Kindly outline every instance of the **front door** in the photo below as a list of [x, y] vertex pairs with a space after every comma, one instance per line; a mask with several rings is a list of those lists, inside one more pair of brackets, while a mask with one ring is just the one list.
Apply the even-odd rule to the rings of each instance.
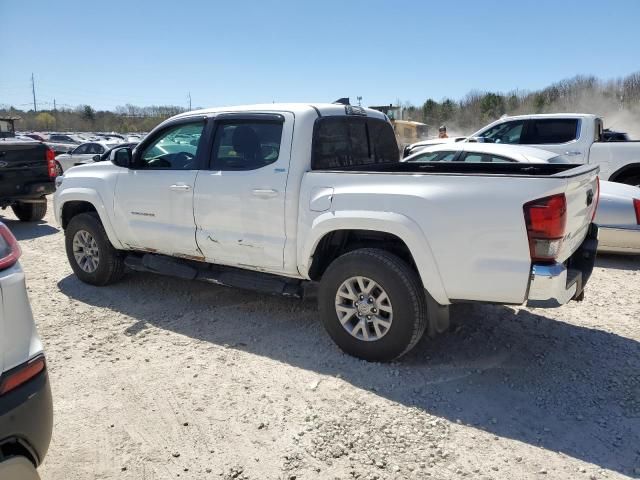
[[196, 236], [198, 245], [208, 262], [244, 266], [273, 271], [282, 270], [285, 241], [285, 194], [289, 166], [294, 118], [290, 113], [277, 114], [228, 114], [217, 117], [209, 170], [200, 171], [196, 181], [194, 204], [194, 215], [197, 228]]
[[195, 226], [193, 214], [193, 194], [201, 153], [200, 142], [205, 124], [204, 120], [191, 120], [173, 124], [156, 133], [135, 152], [133, 167], [122, 172], [117, 180], [114, 205], [115, 211], [115, 221], [123, 243], [133, 249], [180, 256], [202, 256], [195, 242]]

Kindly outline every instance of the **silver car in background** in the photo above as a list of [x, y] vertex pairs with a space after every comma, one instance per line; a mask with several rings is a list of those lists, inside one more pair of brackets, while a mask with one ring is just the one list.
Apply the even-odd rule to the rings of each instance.
[[[628, 185], [605, 181], [600, 181], [600, 198], [594, 221], [600, 227], [598, 251], [610, 253], [640, 254], [640, 188]], [[509, 162], [530, 163], [571, 163], [569, 159], [556, 153], [536, 148], [522, 146], [499, 144], [465, 143], [448, 143], [421, 148], [418, 152], [404, 158], [402, 162], [480, 162], [503, 163]]]

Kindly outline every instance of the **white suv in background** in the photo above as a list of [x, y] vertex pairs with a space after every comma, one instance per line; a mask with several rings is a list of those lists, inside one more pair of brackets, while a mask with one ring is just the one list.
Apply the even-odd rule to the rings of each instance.
[[0, 479], [39, 480], [36, 468], [44, 459], [51, 439], [53, 415], [52, 410], [52, 398], [42, 344], [37, 332], [26, 291], [25, 276], [18, 261], [21, 251], [16, 239], [6, 226], [0, 222]]

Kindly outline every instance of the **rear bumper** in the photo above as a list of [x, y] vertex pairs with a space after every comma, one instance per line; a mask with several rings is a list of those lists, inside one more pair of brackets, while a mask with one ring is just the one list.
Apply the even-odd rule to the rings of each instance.
[[587, 235], [582, 244], [565, 263], [541, 264], [533, 264], [531, 270], [527, 306], [532, 307], [550, 308], [561, 306], [572, 300], [582, 300], [585, 286], [591, 275], [594, 266], [598, 241], [598, 226], [592, 224]]
[[45, 182], [40, 182], [17, 186], [16, 190], [9, 194], [5, 193], [0, 195], [0, 204], [3, 206], [8, 206], [13, 204], [17, 201], [41, 201], [44, 197], [44, 196], [55, 192], [55, 185], [54, 181], [49, 181]]
[[599, 252], [630, 254], [636, 254], [640, 253], [640, 226], [633, 226], [626, 228], [615, 226], [600, 226], [599, 231], [599, 241], [598, 248]]
[[[35, 377], [17, 388], [0, 397], [0, 448], [16, 451], [12, 445], [19, 444], [22, 450], [26, 449], [38, 466], [42, 462], [47, 452], [51, 438], [53, 422], [52, 398], [47, 370], [44, 370]], [[3, 476], [3, 469], [18, 468], [0, 461], [0, 478], [12, 478]]]

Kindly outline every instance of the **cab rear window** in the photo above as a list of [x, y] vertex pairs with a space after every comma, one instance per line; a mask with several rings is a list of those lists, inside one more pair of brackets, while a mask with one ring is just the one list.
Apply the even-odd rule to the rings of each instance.
[[525, 144], [532, 144], [536, 145], [547, 144], [557, 144], [566, 143], [574, 140], [578, 137], [579, 131], [579, 119], [538, 119], [529, 121], [529, 123], [525, 137], [520, 143]]
[[385, 163], [399, 162], [399, 152], [392, 126], [385, 120], [362, 117], [339, 116], [341, 117], [324, 117], [317, 120], [314, 131], [312, 159], [312, 169], [316, 170], [358, 166]]

